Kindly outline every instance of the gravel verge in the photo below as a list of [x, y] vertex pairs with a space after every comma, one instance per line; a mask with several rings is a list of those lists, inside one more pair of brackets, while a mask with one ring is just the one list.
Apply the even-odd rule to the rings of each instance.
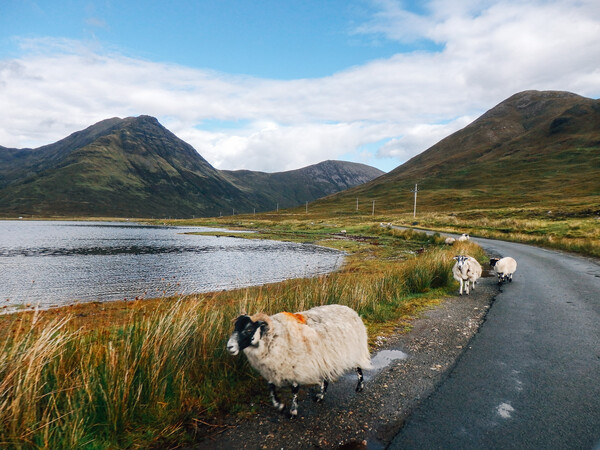
[[[270, 404], [266, 382], [264, 388], [264, 400], [257, 407], [258, 412], [252, 418], [209, 427], [211, 432], [200, 442], [189, 448], [203, 449], [384, 449], [401, 428], [413, 409], [433, 392], [447, 378], [483, 322], [498, 290], [495, 278], [489, 276], [480, 279], [476, 289], [468, 296], [448, 297], [438, 306], [425, 312], [412, 322], [411, 332], [395, 335], [382, 341], [381, 347], [373, 356], [373, 360], [381, 367], [365, 372], [365, 390], [359, 394], [354, 392], [356, 377], [351, 373], [330, 385], [324, 401], [320, 404], [312, 401], [317, 388], [301, 388], [298, 419], [290, 420], [285, 413], [279, 413]], [[281, 399], [289, 406], [290, 392], [287, 388], [281, 392]], [[405, 355], [405, 359], [393, 359]]]

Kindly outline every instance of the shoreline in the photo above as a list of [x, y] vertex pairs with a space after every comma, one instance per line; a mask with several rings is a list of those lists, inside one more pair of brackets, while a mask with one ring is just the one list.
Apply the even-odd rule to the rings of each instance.
[[[179, 278], [171, 281], [171, 276], [162, 275], [161, 282], [152, 280], [153, 287], [145, 286], [129, 289], [128, 295], [121, 293], [114, 289], [101, 297], [97, 295], [87, 295], [73, 296], [74, 289], [65, 288], [62, 293], [48, 298], [47, 292], [42, 295], [27, 294], [27, 285], [21, 284], [23, 292], [13, 295], [15, 290], [7, 291], [0, 304], [0, 316], [58, 310], [69, 308], [85, 308], [87, 304], [105, 305], [110, 303], [128, 305], [138, 300], [151, 302], [170, 301], [179, 298], [214, 294], [218, 292], [229, 292], [244, 289], [256, 288], [297, 279], [320, 277], [339, 271], [347, 264], [348, 252], [329, 246], [314, 243], [275, 238], [261, 235], [260, 230], [250, 230], [228, 229], [224, 227], [211, 227], [203, 225], [194, 226], [184, 225], [169, 225], [169, 228], [179, 228], [177, 235], [198, 236], [226, 237], [251, 241], [262, 240], [282, 246], [293, 246], [297, 249], [309, 246], [313, 249], [312, 265], [279, 270], [274, 266], [259, 276], [252, 276], [240, 279], [222, 277], [210, 285], [179, 286], [180, 282], [184, 285], [185, 274], [179, 273]], [[142, 222], [128, 222], [129, 225], [139, 224], [146, 225]], [[147, 225], [147, 226], [164, 228], [164, 225]], [[106, 224], [114, 221], [112, 219], [105, 219]], [[81, 220], [74, 220], [73, 222], [86, 223]], [[78, 286], [74, 284], [66, 284], [62, 286]], [[190, 231], [193, 228], [205, 231]], [[125, 223], [124, 219], [119, 223]]]
[[[249, 417], [269, 410], [268, 422], [275, 422], [283, 417], [273, 416], [261, 383], [241, 359], [232, 359], [223, 346], [231, 330], [231, 320], [243, 311], [254, 312], [300, 311], [322, 304], [345, 304], [360, 313], [368, 329], [370, 350], [387, 348], [417, 323], [414, 319], [456, 292], [449, 274], [453, 251], [443, 245], [439, 237], [419, 233], [384, 230], [376, 225], [363, 225], [333, 238], [331, 228], [301, 234], [275, 230], [260, 237], [272, 239], [286, 237], [346, 251], [348, 256], [342, 269], [325, 276], [308, 279], [295, 279], [263, 286], [182, 298], [125, 302], [85, 303], [43, 312], [5, 316], [1, 332], [22, 346], [40, 345], [60, 327], [59, 337], [71, 343], [63, 349], [50, 347], [51, 352], [67, 351], [59, 357], [49, 353], [53, 365], [41, 364], [35, 367], [57, 383], [48, 394], [42, 384], [39, 399], [50, 398], [62, 408], [77, 402], [72, 416], [65, 416], [69, 426], [111, 445], [130, 439], [142, 446], [160, 442], [166, 446], [191, 444], [203, 436], [213, 437], [216, 431], [229, 430]], [[109, 430], [112, 423], [101, 416], [93, 429], [86, 425], [86, 419], [107, 406], [119, 409], [128, 427], [111, 436], [95, 430]], [[128, 394], [111, 398], [108, 406], [104, 397], [89, 394], [107, 389], [104, 379]], [[331, 385], [325, 405], [336, 406], [344, 379]], [[51, 417], [43, 426], [61, 442], [66, 438]], [[483, 258], [480, 247], [465, 243], [461, 248]], [[442, 363], [438, 361], [423, 369], [427, 379], [431, 378], [431, 365], [441, 373]], [[302, 400], [301, 415], [312, 410], [311, 402]], [[374, 388], [382, 384], [372, 381], [374, 395], [367, 399], [386, 397]], [[349, 430], [333, 429], [331, 436], [345, 437]], [[367, 422], [359, 429], [378, 430], [380, 425]], [[136, 371], [136, 377], [123, 377], [123, 367]], [[14, 355], [14, 363], [25, 371], [24, 362], [17, 357], [25, 352]], [[28, 433], [30, 425], [15, 419], [15, 424]], [[38, 407], [33, 402], [22, 402], [23, 411]], [[354, 412], [362, 410], [365, 403], [350, 405]], [[375, 381], [387, 371], [387, 367], [372, 376]], [[135, 393], [144, 395], [143, 403], [135, 401]], [[300, 431], [308, 436], [314, 436], [321, 428], [315, 427], [312, 433]], [[377, 408], [373, 409], [369, 417], [379, 417]], [[27, 383], [36, 383], [40, 378], [32, 377]], [[411, 347], [404, 346], [405, 353], [411, 354]], [[146, 436], [140, 436], [137, 430], [145, 430]], [[48, 369], [62, 375], [50, 375]], [[166, 422], [174, 429], [165, 429]], [[298, 447], [295, 440], [289, 447]], [[363, 420], [359, 414], [352, 418]]]

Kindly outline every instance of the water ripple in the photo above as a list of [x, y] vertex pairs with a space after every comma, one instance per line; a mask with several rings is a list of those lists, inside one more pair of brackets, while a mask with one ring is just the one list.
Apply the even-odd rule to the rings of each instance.
[[343, 253], [317, 246], [269, 241], [181, 234], [185, 231], [208, 231], [204, 228], [156, 227], [117, 223], [98, 223], [3, 221], [0, 225], [0, 298], [4, 311], [13, 310], [23, 304], [39, 305], [43, 307], [80, 301], [103, 301], [139, 297], [146, 298], [185, 293], [204, 292], [262, 284], [298, 277], [308, 277], [330, 272], [343, 263]]

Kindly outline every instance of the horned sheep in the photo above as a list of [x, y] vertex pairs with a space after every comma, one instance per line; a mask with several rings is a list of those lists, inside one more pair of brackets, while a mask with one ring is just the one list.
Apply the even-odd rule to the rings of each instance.
[[502, 283], [507, 280], [512, 283], [512, 277], [517, 268], [517, 263], [515, 259], [511, 257], [505, 257], [501, 258], [490, 258], [490, 265], [495, 271], [497, 275], [498, 279], [498, 284], [502, 284]]
[[471, 283], [471, 289], [474, 289], [477, 281], [482, 276], [482, 268], [478, 261], [474, 258], [469, 256], [456, 256], [453, 258], [456, 262], [452, 269], [453, 276], [460, 284], [459, 294], [462, 295], [463, 291], [463, 284], [465, 289], [466, 295], [469, 295], [469, 283]]
[[362, 369], [371, 368], [366, 329], [359, 315], [351, 308], [341, 305], [326, 305], [317, 307], [298, 313], [281, 312], [271, 316], [261, 313], [251, 316], [241, 315], [236, 319], [234, 330], [227, 343], [227, 349], [233, 356], [243, 351], [252, 367], [258, 371], [268, 382], [271, 400], [274, 407], [281, 411], [284, 407], [277, 394], [277, 389], [290, 384], [293, 396], [290, 411], [291, 418], [298, 415], [298, 405], [297, 398], [300, 385], [320, 385], [320, 391], [316, 397], [316, 401], [322, 401], [330, 381], [334, 381], [349, 369], [355, 369], [358, 376], [356, 392], [363, 391], [364, 383]]

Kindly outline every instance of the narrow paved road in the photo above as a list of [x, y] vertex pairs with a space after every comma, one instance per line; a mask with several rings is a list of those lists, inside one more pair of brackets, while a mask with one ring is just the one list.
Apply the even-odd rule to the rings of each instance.
[[520, 244], [476, 238], [477, 242], [491, 254], [514, 257], [519, 264], [513, 282], [505, 284], [489, 312], [485, 322], [447, 380], [426, 400], [415, 411], [389, 447], [393, 449], [418, 448], [447, 448], [584, 449], [600, 448], [600, 265], [592, 260]]

